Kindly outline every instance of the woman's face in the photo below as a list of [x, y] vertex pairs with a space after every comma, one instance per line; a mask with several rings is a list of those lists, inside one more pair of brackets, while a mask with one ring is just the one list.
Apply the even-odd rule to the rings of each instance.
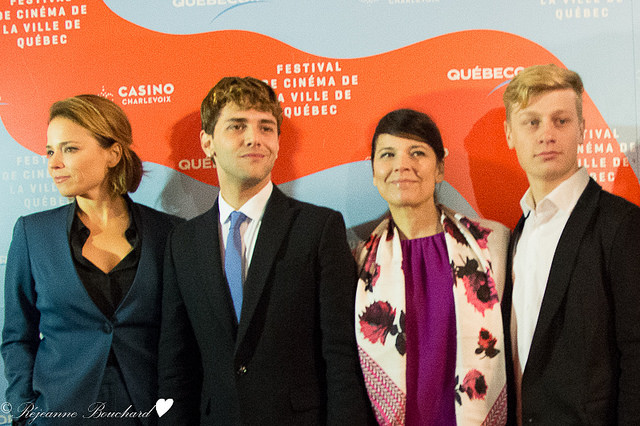
[[375, 154], [373, 161], [373, 183], [390, 207], [419, 207], [427, 203], [434, 204], [435, 184], [441, 182], [444, 176], [442, 162], [438, 162], [435, 152], [427, 143], [388, 134], [380, 134], [377, 139]]
[[98, 142], [87, 129], [66, 118], [57, 117], [50, 121], [47, 132], [47, 142], [46, 151], [48, 159], [48, 171], [62, 196], [73, 197], [79, 196], [92, 199], [98, 199], [109, 196], [107, 175], [109, 168], [114, 167], [120, 159], [120, 148], [118, 143], [107, 149], [101, 147]]

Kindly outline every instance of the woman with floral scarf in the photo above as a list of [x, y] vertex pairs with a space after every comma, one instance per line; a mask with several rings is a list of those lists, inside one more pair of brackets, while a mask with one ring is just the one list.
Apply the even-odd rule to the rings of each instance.
[[389, 206], [390, 215], [380, 223], [366, 242], [357, 247], [355, 254], [359, 267], [355, 320], [360, 358], [368, 393], [379, 423], [385, 425], [502, 425], [506, 423], [506, 379], [500, 301], [504, 283], [505, 263], [509, 232], [503, 225], [486, 220], [469, 219], [435, 202], [435, 186], [444, 179], [444, 158], [446, 154], [438, 128], [428, 115], [413, 110], [403, 109], [386, 114], [378, 123], [372, 142], [373, 182]]

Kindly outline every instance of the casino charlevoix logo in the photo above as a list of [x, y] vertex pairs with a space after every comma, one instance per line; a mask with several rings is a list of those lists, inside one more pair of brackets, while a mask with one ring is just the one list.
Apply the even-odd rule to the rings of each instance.
[[[141, 105], [148, 104], [167, 103], [171, 102], [171, 97], [175, 91], [175, 87], [173, 83], [148, 83], [150, 84], [128, 85], [123, 85], [118, 88], [116, 92], [122, 105]], [[99, 95], [117, 102], [114, 94], [103, 86]]]

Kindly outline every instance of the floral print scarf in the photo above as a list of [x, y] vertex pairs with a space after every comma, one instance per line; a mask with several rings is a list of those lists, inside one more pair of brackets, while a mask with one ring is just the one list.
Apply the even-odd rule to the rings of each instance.
[[[438, 206], [441, 211], [441, 222], [445, 231], [445, 240], [454, 279], [453, 287], [457, 332], [455, 385], [457, 425], [506, 425], [506, 379], [501, 312], [497, 288], [494, 278], [488, 246], [491, 230], [443, 206]], [[402, 268], [402, 254], [399, 232], [389, 216], [378, 225], [367, 242], [360, 245], [355, 254], [360, 270], [356, 298], [356, 332], [360, 359], [368, 393], [380, 425], [404, 425], [406, 405], [406, 364], [404, 322], [405, 308], [404, 276]]]

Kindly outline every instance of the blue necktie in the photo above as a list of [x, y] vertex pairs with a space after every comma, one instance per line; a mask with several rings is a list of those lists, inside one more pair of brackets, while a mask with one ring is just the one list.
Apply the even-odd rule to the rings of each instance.
[[240, 233], [240, 226], [248, 216], [238, 211], [233, 211], [230, 216], [231, 223], [226, 245], [225, 260], [225, 271], [236, 314], [239, 323], [242, 305], [243, 287], [242, 277], [243, 273], [242, 262], [242, 241]]

